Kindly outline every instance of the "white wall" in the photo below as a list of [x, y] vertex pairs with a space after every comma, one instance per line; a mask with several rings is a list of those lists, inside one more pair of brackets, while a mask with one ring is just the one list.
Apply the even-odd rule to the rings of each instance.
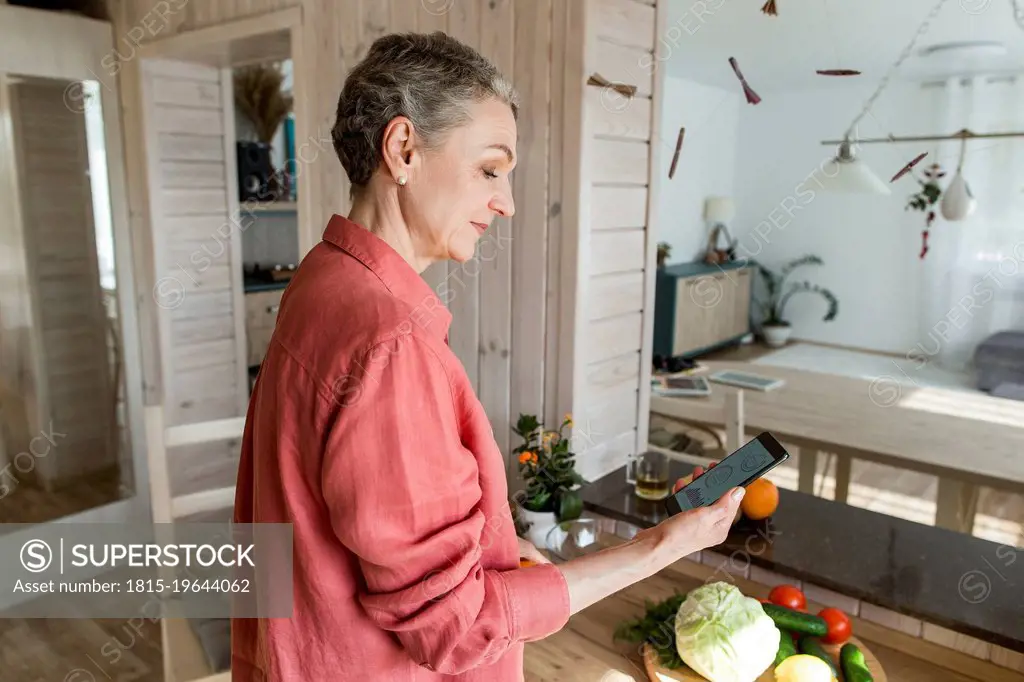
[[[703, 217], [704, 197], [716, 195], [733, 196], [741, 98], [738, 94], [692, 81], [665, 76], [661, 138], [665, 148], [661, 156], [661, 191], [658, 200], [658, 240], [670, 243], [672, 247], [671, 263], [691, 261], [703, 256], [708, 234]], [[678, 132], [683, 125], [686, 129], [683, 146], [674, 177], [670, 180], [668, 176]]]
[[[820, 256], [826, 265], [801, 269], [793, 274], [831, 289], [839, 300], [839, 317], [828, 323], [821, 321], [828, 305], [819, 297], [793, 297], [785, 312], [794, 326], [794, 337], [901, 354], [917, 342], [918, 309], [919, 253], [924, 217], [920, 212], [904, 210], [909, 196], [921, 188], [910, 174], [891, 185], [891, 196], [824, 193], [817, 180], [834, 169], [824, 164], [835, 150], [820, 141], [840, 139], [876, 83], [862, 82], [854, 86], [766, 95], [758, 106], [743, 105], [740, 115], [735, 185], [737, 216], [730, 228], [744, 252], [770, 266], [779, 266], [808, 252]], [[954, 132], [931, 130], [935, 115], [928, 107], [934, 96], [917, 85], [893, 83], [859, 125], [859, 137], [877, 137]], [[924, 144], [868, 144], [859, 148], [860, 156], [885, 183], [907, 162], [930, 147]], [[931, 229], [932, 243], [954, 227], [938, 218]], [[956, 158], [939, 158], [950, 175], [955, 168]], [[936, 159], [934, 151], [915, 170], [919, 170]]]

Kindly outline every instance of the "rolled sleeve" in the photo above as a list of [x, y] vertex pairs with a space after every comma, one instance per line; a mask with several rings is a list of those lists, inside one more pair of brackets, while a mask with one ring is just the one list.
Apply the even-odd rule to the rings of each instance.
[[345, 380], [344, 397], [328, 434], [321, 485], [335, 535], [358, 559], [365, 585], [357, 596], [367, 614], [380, 627], [393, 633], [414, 661], [433, 670], [452, 675], [497, 660], [517, 641], [536, 639], [558, 630], [568, 619], [568, 591], [560, 571], [553, 564], [498, 572], [481, 567], [482, 541], [493, 530], [511, 531], [511, 514], [485, 519], [476, 455], [463, 445], [459, 431], [459, 417], [445, 366], [430, 342], [408, 333], [373, 347]]
[[542, 564], [499, 574], [509, 594], [510, 610], [512, 614], [511, 635], [514, 641], [533, 641], [542, 639], [562, 629], [567, 623], [570, 613], [568, 586], [560, 569], [553, 564]]

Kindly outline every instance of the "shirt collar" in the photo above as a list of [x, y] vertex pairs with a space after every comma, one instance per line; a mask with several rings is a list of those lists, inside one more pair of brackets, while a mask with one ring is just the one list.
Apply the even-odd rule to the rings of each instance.
[[450, 312], [419, 273], [387, 243], [369, 230], [343, 216], [335, 214], [330, 218], [322, 239], [338, 247], [359, 261], [379, 278], [391, 294], [411, 306], [410, 322], [427, 330], [432, 335], [448, 343], [448, 333], [452, 317]]

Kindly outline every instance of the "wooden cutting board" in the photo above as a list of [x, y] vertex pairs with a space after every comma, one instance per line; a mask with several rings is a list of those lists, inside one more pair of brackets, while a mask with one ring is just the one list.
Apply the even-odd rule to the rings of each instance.
[[[656, 652], [646, 644], [643, 649], [643, 655], [646, 672], [651, 682], [708, 682], [705, 678], [688, 668], [674, 669], [665, 668], [659, 665]], [[887, 678], [878, 660], [866, 645], [854, 636], [849, 640], [856, 645], [864, 654], [869, 670], [874, 678], [874, 682], [887, 682]], [[758, 678], [756, 682], [775, 682], [773, 665]], [[840, 645], [822, 645], [832, 656], [838, 670], [838, 656]]]

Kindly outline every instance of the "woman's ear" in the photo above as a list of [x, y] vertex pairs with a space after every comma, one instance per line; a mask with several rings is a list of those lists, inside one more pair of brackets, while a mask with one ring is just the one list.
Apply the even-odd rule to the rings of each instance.
[[[406, 183], [416, 162], [416, 137], [414, 128], [410, 120], [402, 115], [392, 120], [384, 130], [382, 145], [382, 155], [390, 176], [397, 182]], [[406, 177], [405, 181], [399, 180]]]

